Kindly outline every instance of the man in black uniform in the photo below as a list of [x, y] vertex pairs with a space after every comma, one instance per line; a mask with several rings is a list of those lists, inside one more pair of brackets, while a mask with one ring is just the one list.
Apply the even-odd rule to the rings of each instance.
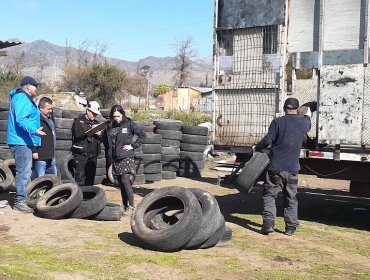
[[311, 127], [310, 110], [303, 116], [298, 115], [299, 101], [294, 98], [287, 98], [284, 105], [285, 116], [280, 117], [273, 120], [270, 125], [269, 130], [265, 137], [256, 145], [255, 150], [259, 151], [271, 145], [270, 163], [264, 184], [263, 199], [263, 212], [262, 210], [263, 223], [261, 233], [267, 235], [274, 232], [276, 212], [276, 199], [281, 189], [283, 192], [283, 205], [284, 209], [285, 231], [285, 235], [292, 235], [298, 226], [298, 201], [296, 197], [298, 184], [298, 172], [300, 168], [299, 161], [300, 150], [302, 145], [302, 140]]
[[87, 131], [99, 123], [96, 118], [100, 113], [100, 106], [96, 101], [92, 101], [87, 104], [86, 113], [75, 118], [72, 127], [72, 152], [74, 156], [76, 165], [75, 178], [76, 183], [81, 186], [85, 186], [94, 185], [94, 181], [96, 172], [97, 158], [101, 151], [100, 143], [101, 141], [101, 131], [96, 132], [93, 136], [89, 136], [85, 133]]

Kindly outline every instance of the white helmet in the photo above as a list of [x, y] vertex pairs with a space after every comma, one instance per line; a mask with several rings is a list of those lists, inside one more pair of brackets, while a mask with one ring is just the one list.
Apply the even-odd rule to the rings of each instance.
[[91, 111], [93, 113], [98, 115], [101, 114], [100, 111], [100, 107], [99, 103], [95, 101], [90, 101], [92, 102], [88, 102], [87, 106], [87, 110]]

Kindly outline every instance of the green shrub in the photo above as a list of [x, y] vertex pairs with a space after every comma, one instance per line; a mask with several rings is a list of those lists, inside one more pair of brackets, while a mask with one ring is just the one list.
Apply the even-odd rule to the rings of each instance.
[[177, 111], [172, 114], [171, 119], [178, 120], [182, 121], [184, 123], [182, 124], [196, 126], [202, 123], [207, 122], [212, 122], [212, 116], [209, 114], [207, 114], [199, 112], [177, 112]]

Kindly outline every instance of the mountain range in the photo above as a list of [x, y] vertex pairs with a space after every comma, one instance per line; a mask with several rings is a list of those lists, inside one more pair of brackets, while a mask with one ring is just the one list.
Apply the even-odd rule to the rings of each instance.
[[[13, 70], [17, 67], [23, 74], [32, 75], [40, 79], [44, 82], [52, 84], [59, 81], [63, 72], [63, 68], [68, 57], [71, 61], [83, 58], [90, 62], [94, 57], [94, 53], [67, 46], [59, 46], [43, 40], [37, 40], [29, 43], [25, 43], [4, 49], [8, 51], [8, 56], [0, 57], [0, 71]], [[106, 62], [110, 64], [114, 65], [130, 74], [135, 73], [141, 66], [149, 65], [153, 75], [148, 79], [152, 87], [160, 83], [166, 83], [173, 87], [175, 83], [174, 77], [176, 73], [173, 69], [175, 66], [175, 57], [158, 57], [150, 56], [135, 62], [115, 58], [111, 58], [100, 55], [95, 55], [96, 59], [102, 63]], [[204, 85], [211, 86], [212, 80], [212, 55], [194, 60], [190, 70], [191, 75], [188, 80], [186, 86], [197, 86]]]

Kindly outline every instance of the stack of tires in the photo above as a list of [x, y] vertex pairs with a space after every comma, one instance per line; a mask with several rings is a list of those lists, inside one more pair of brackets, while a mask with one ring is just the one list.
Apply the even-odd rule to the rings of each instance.
[[189, 126], [183, 125], [181, 127], [182, 137], [180, 145], [181, 152], [180, 153], [180, 161], [178, 175], [180, 176], [194, 178], [201, 177], [201, 173], [204, 166], [204, 160], [203, 153], [206, 148], [207, 143], [208, 139], [208, 128], [199, 126]]
[[0, 159], [4, 159], [2, 160], [13, 158], [8, 145], [6, 144], [7, 138], [6, 133], [7, 135], [7, 126], [9, 110], [9, 103], [1, 102], [0, 103]]
[[224, 218], [220, 211], [217, 201], [212, 194], [204, 190], [195, 188], [189, 189], [178, 187], [167, 187], [165, 188], [157, 189], [144, 197], [137, 207], [131, 219], [131, 227], [133, 232], [139, 239], [142, 243], [143, 247], [153, 250], [168, 252], [178, 251], [184, 249], [192, 249], [209, 248], [215, 246], [223, 246], [227, 244], [231, 241], [232, 235], [231, 229], [225, 223]]
[[161, 139], [162, 139], [161, 135], [154, 134], [153, 132], [146, 132], [146, 137], [142, 146], [143, 153], [142, 157], [143, 157], [144, 172], [145, 176], [145, 180], [149, 182], [160, 181], [162, 178], [162, 174], [161, 155], [160, 151], [161, 147]]
[[107, 199], [104, 190], [96, 186], [84, 186], [80, 187], [74, 183], [63, 183], [59, 177], [54, 175], [44, 175], [28, 183], [27, 188], [27, 196], [26, 201], [29, 207], [35, 210], [35, 214], [41, 217], [51, 219], [77, 218], [86, 219], [104, 220], [109, 221], [117, 221], [121, 219], [122, 213], [120, 206], [107, 203]]
[[182, 123], [181, 121], [167, 120], [159, 120], [154, 122], [156, 128], [155, 133], [162, 135], [161, 148], [162, 177], [164, 179], [175, 179], [179, 169], [180, 151], [180, 141], [182, 138], [182, 132], [180, 131]]

